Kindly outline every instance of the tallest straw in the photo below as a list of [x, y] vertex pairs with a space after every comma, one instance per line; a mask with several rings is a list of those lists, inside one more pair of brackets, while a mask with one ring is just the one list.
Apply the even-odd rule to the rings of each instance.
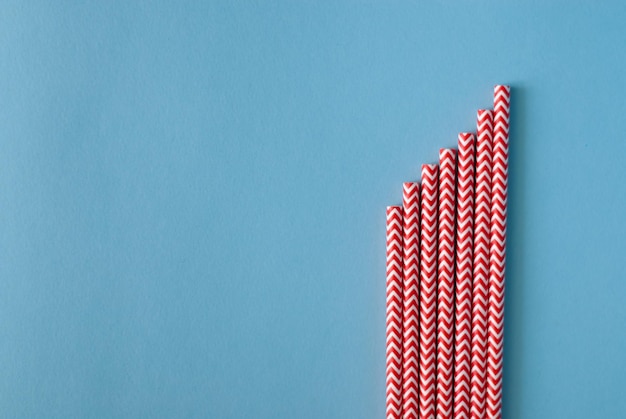
[[509, 131], [510, 86], [497, 85], [494, 89], [494, 129], [491, 200], [490, 256], [489, 273], [488, 326], [487, 401], [487, 418], [502, 418], [502, 368], [505, 268], [505, 257], [508, 177]]

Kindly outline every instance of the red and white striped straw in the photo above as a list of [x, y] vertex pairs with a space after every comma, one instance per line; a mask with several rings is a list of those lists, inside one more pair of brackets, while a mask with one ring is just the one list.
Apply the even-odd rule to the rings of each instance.
[[435, 417], [436, 377], [436, 334], [437, 252], [438, 166], [434, 164], [422, 164], [421, 181], [420, 238], [420, 276], [419, 325], [420, 329], [419, 338], [420, 345], [419, 352], [419, 418], [430, 419]]
[[455, 241], [455, 210], [456, 149], [440, 149], [439, 160], [440, 169], [439, 174], [438, 233], [437, 304], [437, 379], [436, 418], [451, 418], [453, 410], [453, 369], [454, 347], [454, 273], [455, 259], [454, 255]]
[[419, 322], [419, 290], [418, 286], [419, 264], [419, 183], [403, 183], [403, 209], [404, 221], [403, 232], [404, 236], [403, 249], [403, 351], [402, 410], [403, 419], [416, 419], [418, 411], [418, 380]]
[[474, 263], [473, 270], [474, 276], [472, 302], [472, 335], [470, 397], [470, 414], [472, 419], [483, 419], [485, 414], [486, 366], [487, 344], [487, 315], [488, 293], [489, 257], [490, 205], [493, 117], [491, 110], [478, 110], [478, 131], [476, 169], [475, 215], [474, 238]]
[[508, 174], [510, 87], [499, 85], [494, 87], [494, 126], [491, 203], [490, 247], [488, 313], [487, 397], [487, 418], [502, 418], [502, 376], [503, 342], [504, 300], [505, 276], [505, 258]]
[[469, 419], [470, 403], [471, 320], [472, 302], [473, 227], [474, 201], [474, 164], [475, 138], [473, 134], [467, 133], [461, 133], [458, 137], [458, 159], [456, 224], [457, 228], [456, 245], [456, 292], [455, 315], [455, 346], [454, 369], [454, 418], [461, 419]]
[[386, 228], [387, 246], [386, 279], [386, 419], [397, 419], [401, 417], [402, 362], [401, 356], [402, 352], [402, 277], [403, 263], [402, 258], [403, 234], [403, 223], [402, 206], [389, 206], [386, 212]]

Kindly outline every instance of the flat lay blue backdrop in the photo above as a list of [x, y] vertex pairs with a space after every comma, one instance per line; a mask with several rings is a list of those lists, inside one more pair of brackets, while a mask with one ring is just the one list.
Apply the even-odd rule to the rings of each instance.
[[511, 146], [504, 405], [505, 418], [558, 418], [621, 417], [626, 409], [626, 321], [625, 214], [626, 4], [619, 2], [408, 2], [91, 2], [6, 1], [0, 7], [0, 410], [6, 418], [175, 418], [383, 418], [385, 399], [385, 206], [401, 203], [401, 182], [417, 180], [421, 163], [436, 162], [439, 147], [454, 146], [458, 131], [474, 130], [476, 109], [491, 106], [493, 84], [512, 84]]

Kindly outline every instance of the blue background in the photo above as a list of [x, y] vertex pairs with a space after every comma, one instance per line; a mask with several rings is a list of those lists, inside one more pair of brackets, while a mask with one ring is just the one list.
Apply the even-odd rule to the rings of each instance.
[[383, 418], [384, 414], [384, 207], [401, 202], [401, 182], [418, 179], [420, 163], [436, 161], [439, 147], [454, 146], [458, 131], [473, 130], [476, 109], [491, 106], [493, 84], [513, 85], [504, 408], [506, 418], [620, 417], [626, 409], [626, 325], [624, 244], [626, 72], [626, 5], [619, 2], [586, 3], [416, 2], [322, 4], [289, 2], [156, 3], [96, 2], [3, 2], [0, 12], [0, 409], [3, 417]]

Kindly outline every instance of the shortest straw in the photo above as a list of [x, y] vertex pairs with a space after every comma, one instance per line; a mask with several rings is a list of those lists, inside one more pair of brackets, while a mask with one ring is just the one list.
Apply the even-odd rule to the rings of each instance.
[[386, 279], [386, 419], [397, 419], [401, 417], [402, 364], [402, 278], [403, 265], [402, 256], [403, 236], [402, 238], [403, 224], [402, 206], [389, 206], [386, 212], [386, 239], [387, 246]]

